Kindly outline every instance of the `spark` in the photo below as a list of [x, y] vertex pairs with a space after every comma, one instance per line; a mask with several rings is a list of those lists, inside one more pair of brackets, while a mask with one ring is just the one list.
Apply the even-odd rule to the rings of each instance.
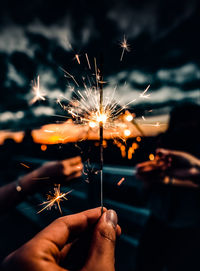
[[121, 177], [121, 179], [117, 184], [117, 186], [120, 186], [125, 180], [124, 176], [122, 179]]
[[124, 38], [122, 42], [120, 42], [120, 46], [122, 49], [121, 58], [120, 56], [120, 61], [124, 60], [123, 59], [123, 58], [125, 51], [130, 52], [130, 46], [127, 42], [127, 40], [124, 35]]
[[75, 54], [75, 58], [80, 66], [81, 62], [80, 64], [80, 59], [79, 56], [81, 55]]
[[86, 54], [85, 54], [88, 65], [88, 66], [91, 71], [91, 67], [90, 63], [87, 52]]
[[66, 77], [67, 77], [67, 76], [73, 80], [75, 84], [79, 87], [79, 85], [74, 76], [70, 74], [70, 73], [61, 67], [59, 68], [64, 72]]
[[40, 87], [40, 80], [39, 75], [36, 80], [33, 81], [32, 92], [33, 90], [34, 95], [33, 99], [30, 102], [31, 105], [35, 103], [37, 101], [41, 100], [45, 101], [46, 100], [44, 96], [46, 94], [42, 93], [41, 94]]
[[20, 163], [20, 165], [24, 166], [22, 167], [31, 168], [29, 166], [23, 163]]
[[146, 95], [144, 94], [149, 90], [150, 86], [149, 84], [146, 89], [140, 94], [140, 98], [146, 98], [146, 99], [150, 97], [150, 94]]
[[60, 202], [64, 200], [69, 200], [66, 198], [66, 194], [67, 195], [73, 191], [74, 190], [69, 191], [65, 193], [61, 193], [60, 188], [60, 183], [58, 186], [54, 188], [54, 192], [53, 195], [49, 194], [48, 196], [47, 194], [47, 199], [49, 199], [41, 204], [42, 205], [47, 205], [39, 211], [38, 214], [45, 210], [46, 209], [51, 209], [56, 203], [57, 205], [57, 206], [61, 214], [62, 214], [61, 205], [60, 207]]

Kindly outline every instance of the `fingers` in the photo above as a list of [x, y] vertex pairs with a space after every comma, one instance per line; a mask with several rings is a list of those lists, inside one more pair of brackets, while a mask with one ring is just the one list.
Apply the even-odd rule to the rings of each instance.
[[116, 212], [112, 210], [108, 210], [103, 214], [95, 228], [94, 231], [93, 237], [89, 254], [86, 264], [82, 270], [93, 271], [100, 271], [104, 270], [113, 271], [115, 270], [114, 264], [115, 262], [114, 253], [115, 249], [116, 235], [121, 233], [121, 229], [117, 226], [118, 220]]
[[67, 177], [67, 181], [66, 179], [67, 182], [74, 179], [79, 178], [82, 176], [82, 172], [76, 172], [78, 173], [74, 173]]
[[63, 174], [67, 176], [69, 176], [75, 173], [82, 172], [83, 168], [83, 165], [81, 161], [81, 157], [77, 156], [79, 157], [75, 157], [70, 159], [64, 160], [61, 162], [63, 167]]
[[47, 227], [37, 235], [36, 236], [35, 238], [41, 240], [41, 239], [46, 240], [54, 244], [60, 249], [62, 249], [65, 245], [68, 239], [71, 234], [78, 234], [85, 230], [90, 226], [96, 223], [99, 218], [101, 215], [101, 208], [97, 208], [89, 210], [80, 213], [63, 217], [60, 218], [56, 220]]

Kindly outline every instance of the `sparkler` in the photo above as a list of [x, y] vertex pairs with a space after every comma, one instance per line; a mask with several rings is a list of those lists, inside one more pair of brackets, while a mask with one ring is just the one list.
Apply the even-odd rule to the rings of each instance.
[[120, 61], [124, 60], [123, 59], [123, 58], [125, 51], [130, 52], [130, 45], [128, 44], [126, 39], [124, 35], [124, 38], [122, 42], [120, 42], [120, 46], [122, 49], [121, 58], [120, 56]]
[[100, 145], [100, 173], [101, 191], [101, 214], [103, 214], [103, 127], [106, 117], [107, 116], [102, 113], [104, 113], [103, 110], [103, 60], [101, 55], [101, 59], [100, 80], [100, 87], [99, 91], [100, 97], [100, 115], [101, 117], [99, 123], [99, 127]]
[[60, 207], [60, 202], [64, 200], [69, 200], [66, 197], [67, 195], [73, 191], [74, 190], [69, 191], [65, 193], [61, 193], [60, 188], [60, 183], [58, 186], [54, 188], [54, 192], [53, 195], [49, 194], [47, 196], [47, 201], [44, 202], [40, 205], [47, 205], [39, 211], [38, 214], [45, 210], [46, 209], [51, 209], [56, 203], [57, 205], [57, 206], [61, 214], [62, 214], [61, 205]]
[[[123, 136], [125, 139], [131, 135], [131, 130], [127, 129], [127, 125], [120, 121], [120, 116], [127, 107], [129, 105], [137, 99], [135, 99], [123, 106], [120, 105], [120, 101], [114, 101], [115, 88], [111, 97], [104, 97], [103, 88], [104, 80], [103, 82], [102, 63], [102, 58], [100, 64], [100, 69], [97, 68], [96, 58], [94, 59], [95, 77], [96, 79], [87, 77], [83, 78], [83, 83], [84, 89], [80, 90], [81, 89], [76, 90], [75, 87], [81, 88], [75, 77], [65, 69], [61, 68], [64, 73], [66, 78], [70, 79], [74, 82], [74, 87], [69, 84], [69, 88], [73, 93], [73, 99], [69, 100], [64, 97], [68, 103], [67, 107], [58, 97], [57, 102], [63, 110], [67, 111], [78, 124], [83, 124], [88, 126], [88, 129], [99, 128], [100, 161], [100, 170], [101, 200], [101, 210], [103, 214], [103, 149], [104, 129], [109, 128], [123, 128]], [[50, 208], [56, 204], [60, 212], [62, 213], [60, 205], [60, 201], [67, 200], [66, 196], [72, 191], [65, 193], [60, 193], [60, 185], [54, 189], [54, 195], [48, 194], [48, 200], [41, 204], [46, 206], [37, 213], [39, 213], [46, 209]], [[44, 94], [40, 93], [39, 82], [39, 75], [34, 83], [33, 89], [35, 96], [30, 103], [32, 104], [38, 100], [45, 100]], [[124, 40], [120, 43], [122, 50], [120, 61], [122, 61], [124, 56], [125, 51], [130, 52], [130, 47], [124, 35]], [[142, 136], [144, 135], [141, 129], [134, 119], [134, 114], [128, 114], [126, 117], [126, 121], [132, 123], [140, 132]], [[149, 98], [150, 94], [146, 95], [150, 85], [138, 96], [141, 98]], [[85, 55], [89, 69], [91, 70], [90, 62], [87, 53]], [[75, 54], [75, 58], [80, 65], [81, 63], [78, 54]], [[54, 131], [46, 129], [45, 133], [53, 133]], [[118, 186], [126, 179], [123, 178], [119, 181]], [[125, 147], [121, 145], [121, 150], [125, 151]], [[119, 134], [118, 130], [115, 135]], [[112, 133], [110, 133], [110, 134], [112, 138]]]

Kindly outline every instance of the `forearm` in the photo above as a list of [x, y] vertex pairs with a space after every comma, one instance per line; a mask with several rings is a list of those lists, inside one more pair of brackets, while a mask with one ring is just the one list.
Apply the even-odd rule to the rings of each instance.
[[25, 197], [37, 191], [41, 185], [41, 183], [37, 179], [39, 175], [38, 169], [24, 176], [18, 178], [18, 180], [8, 184], [1, 187], [0, 188], [0, 213], [3, 213], [14, 207], [19, 203], [24, 200]]

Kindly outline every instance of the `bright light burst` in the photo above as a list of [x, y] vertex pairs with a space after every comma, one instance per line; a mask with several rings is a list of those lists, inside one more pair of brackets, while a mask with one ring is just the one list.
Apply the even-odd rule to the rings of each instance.
[[33, 91], [34, 96], [32, 100], [31, 99], [30, 104], [34, 104], [35, 102], [40, 100], [44, 101], [46, 100], [44, 96], [45, 94], [46, 93], [42, 93], [40, 90], [40, 80], [39, 75], [36, 80], [33, 81], [32, 91]]
[[54, 188], [54, 192], [52, 196], [52, 194], [48, 194], [47, 197], [47, 201], [44, 202], [40, 205], [45, 205], [45, 207], [41, 209], [38, 213], [38, 214], [45, 210], [46, 209], [50, 209], [55, 205], [56, 205], [62, 215], [61, 205], [60, 207], [60, 202], [64, 200], [69, 200], [66, 198], [66, 194], [67, 195], [73, 191], [74, 190], [69, 191], [65, 193], [61, 193], [60, 188], [60, 183], [58, 186]]
[[120, 61], [122, 61], [124, 56], [125, 51], [130, 52], [130, 46], [127, 42], [127, 38], [126, 40], [125, 35], [123, 41], [120, 42], [120, 46], [122, 49], [121, 58], [120, 56]]

